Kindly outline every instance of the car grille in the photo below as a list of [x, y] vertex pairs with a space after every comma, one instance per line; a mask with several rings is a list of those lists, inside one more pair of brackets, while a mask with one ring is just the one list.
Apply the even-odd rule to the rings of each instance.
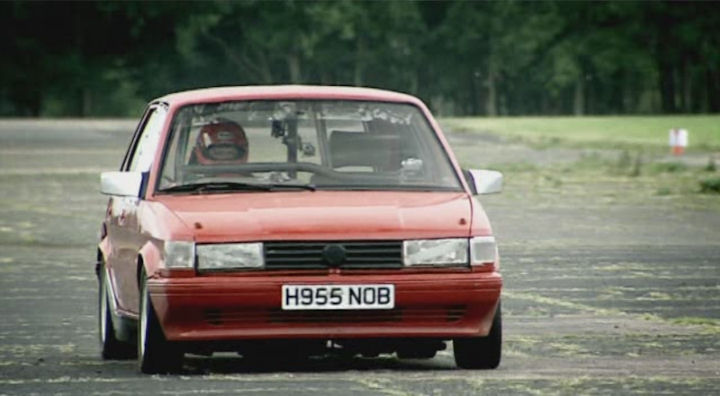
[[403, 268], [402, 253], [402, 241], [313, 241], [311, 242], [268, 242], [264, 243], [265, 255], [265, 268], [270, 269], [323, 269], [332, 266], [323, 253], [325, 248], [330, 245], [338, 245], [342, 247], [345, 254], [344, 259], [335, 266], [345, 269], [372, 269]]
[[236, 326], [252, 326], [264, 323], [295, 323], [299, 324], [326, 323], [364, 323], [397, 322], [425, 324], [432, 323], [449, 323], [461, 321], [466, 312], [466, 306], [453, 306], [430, 308], [415, 307], [411, 308], [398, 308], [390, 310], [365, 310], [361, 312], [356, 310], [318, 310], [296, 311], [284, 311], [279, 309], [263, 310], [204, 310], [204, 319], [209, 324], [217, 326], [227, 325]]

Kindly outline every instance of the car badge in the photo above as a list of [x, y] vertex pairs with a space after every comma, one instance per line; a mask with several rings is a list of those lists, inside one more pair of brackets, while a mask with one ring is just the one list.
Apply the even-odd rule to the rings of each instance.
[[217, 138], [222, 141], [232, 141], [234, 136], [232, 132], [222, 130], [224, 131], [219, 131], [217, 134]]
[[346, 251], [343, 245], [337, 244], [327, 244], [323, 250], [322, 254], [325, 261], [332, 267], [339, 267], [346, 259]]

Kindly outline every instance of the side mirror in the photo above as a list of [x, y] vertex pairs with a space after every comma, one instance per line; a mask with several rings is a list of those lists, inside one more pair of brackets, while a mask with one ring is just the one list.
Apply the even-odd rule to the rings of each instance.
[[502, 188], [503, 176], [501, 172], [488, 170], [482, 170], [470, 169], [465, 172], [468, 182], [475, 195], [497, 193], [501, 192]]
[[140, 195], [144, 179], [144, 174], [141, 172], [123, 172], [116, 171], [112, 172], [103, 172], [101, 175], [101, 193], [107, 195], [135, 197], [139, 197]]

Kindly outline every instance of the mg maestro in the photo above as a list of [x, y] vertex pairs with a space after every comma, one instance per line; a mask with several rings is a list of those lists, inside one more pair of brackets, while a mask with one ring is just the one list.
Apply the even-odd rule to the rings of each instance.
[[338, 352], [367, 356], [395, 353], [400, 358], [432, 358], [451, 341], [455, 361], [460, 368], [496, 368], [501, 358], [501, 280], [496, 242], [486, 215], [476, 195], [500, 191], [503, 175], [489, 170], [461, 170], [436, 120], [420, 100], [406, 94], [366, 88], [306, 86], [216, 87], [172, 94], [151, 101], [140, 121], [118, 171], [102, 173], [101, 192], [110, 196], [97, 250], [99, 332], [102, 356], [107, 359], [136, 357], [143, 373], [173, 372], [182, 368], [184, 353], [236, 352], [245, 357], [267, 355], [269, 350], [289, 356]]

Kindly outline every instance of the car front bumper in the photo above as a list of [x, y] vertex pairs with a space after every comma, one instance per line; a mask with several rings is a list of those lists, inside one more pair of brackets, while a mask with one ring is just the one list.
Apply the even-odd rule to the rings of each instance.
[[[321, 339], [396, 337], [419, 337], [448, 338], [487, 335], [501, 294], [502, 278], [498, 272], [466, 271], [459, 272], [341, 274], [254, 274], [250, 276], [206, 275], [190, 277], [159, 277], [148, 280], [150, 295], [167, 339], [173, 341], [235, 341], [257, 339], [286, 339], [290, 338]], [[281, 285], [294, 284], [311, 285], [354, 284], [395, 284], [395, 308], [387, 310], [360, 310], [286, 311], [281, 309]]]

